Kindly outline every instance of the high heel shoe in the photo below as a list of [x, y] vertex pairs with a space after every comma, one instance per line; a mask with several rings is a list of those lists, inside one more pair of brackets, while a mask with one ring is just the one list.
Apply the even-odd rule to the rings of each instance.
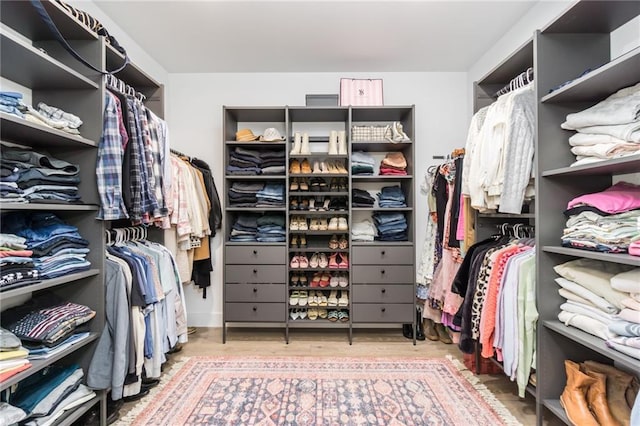
[[339, 241], [337, 235], [334, 234], [329, 241], [329, 243], [328, 245], [330, 249], [338, 249], [339, 247]]
[[339, 265], [337, 261], [337, 253], [334, 253], [329, 256], [329, 260], [328, 267], [331, 269], [338, 269], [339, 267]]
[[327, 197], [324, 200], [324, 202], [322, 208], [323, 211], [327, 211], [329, 210], [329, 206], [331, 202], [331, 199]]
[[297, 235], [293, 235], [291, 238], [291, 240], [290, 247], [295, 248], [299, 247], [298, 242], [298, 237]]
[[339, 241], [339, 249], [347, 249], [348, 247], [348, 241], [346, 237], [342, 236]]
[[319, 252], [318, 254], [317, 252], [313, 254], [309, 260], [309, 266], [312, 268], [318, 268], [319, 264]]
[[309, 211], [314, 211], [316, 210], [315, 203], [315, 197], [314, 199], [313, 197], [309, 199]]
[[340, 253], [340, 257], [341, 259], [339, 264], [338, 265], [339, 268], [342, 269], [346, 269], [349, 267], [348, 256], [346, 253]]
[[328, 259], [326, 254], [324, 253], [319, 253], [318, 258], [318, 267], [323, 268], [327, 268], [328, 266]]

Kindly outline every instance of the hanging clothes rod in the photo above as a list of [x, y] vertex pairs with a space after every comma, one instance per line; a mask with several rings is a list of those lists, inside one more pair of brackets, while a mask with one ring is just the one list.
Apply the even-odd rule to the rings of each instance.
[[136, 91], [133, 87], [125, 83], [121, 80], [111, 74], [105, 74], [106, 84], [109, 89], [114, 90], [124, 95], [132, 96], [136, 98], [142, 103], [146, 98], [144, 94]]
[[528, 84], [534, 81], [533, 67], [529, 67], [526, 71], [524, 71], [510, 81], [510, 82], [497, 92], [495, 93], [494, 97], [498, 97], [519, 88], [524, 87]]
[[132, 226], [130, 227], [118, 228], [114, 228], [105, 230], [106, 245], [112, 245], [115, 243], [122, 243], [128, 241], [136, 241], [143, 240], [147, 239], [147, 226]]
[[191, 159], [191, 156], [189, 156], [181, 152], [174, 149], [170, 149], [170, 152], [178, 156], [186, 157], [187, 158]]

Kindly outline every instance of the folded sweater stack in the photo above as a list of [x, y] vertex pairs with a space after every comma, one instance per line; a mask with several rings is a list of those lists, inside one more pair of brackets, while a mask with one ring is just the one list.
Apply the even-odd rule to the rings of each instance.
[[386, 154], [385, 158], [381, 161], [380, 168], [380, 175], [407, 175], [407, 163], [405, 158], [402, 152], [391, 152]]
[[565, 122], [561, 124], [562, 129], [578, 131], [569, 140], [572, 153], [576, 155], [576, 162], [571, 165], [575, 166], [640, 153], [640, 82], [634, 86], [623, 88], [599, 103], [583, 111], [567, 115]]

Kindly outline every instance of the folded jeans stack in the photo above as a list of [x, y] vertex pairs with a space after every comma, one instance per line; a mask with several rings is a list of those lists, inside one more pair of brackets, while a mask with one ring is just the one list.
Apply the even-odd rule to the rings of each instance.
[[44, 152], [39, 152], [0, 145], [2, 173], [0, 180], [0, 200], [4, 202], [28, 202], [35, 203], [39, 202], [54, 203], [76, 203], [81, 201], [78, 192], [78, 185], [80, 181], [79, 172], [79, 165], [70, 163], [56, 158]]
[[399, 175], [397, 176], [407, 175], [407, 163], [405, 158], [402, 152], [391, 152], [386, 154], [380, 165], [380, 175]]
[[377, 212], [372, 216], [376, 225], [378, 235], [376, 239], [379, 241], [408, 241], [408, 236], [407, 232], [408, 224], [405, 215], [401, 213], [383, 213]]
[[285, 217], [281, 214], [266, 214], [257, 219], [257, 241], [262, 242], [286, 242]]
[[89, 242], [81, 237], [77, 227], [67, 224], [55, 215], [51, 213], [38, 213], [29, 214], [9, 213], [2, 217], [2, 242], [14, 243], [11, 247], [27, 251], [0, 258], [0, 287], [5, 290], [32, 282], [36, 279], [49, 279], [69, 274], [88, 270], [91, 265], [86, 259]]
[[568, 204], [568, 208], [564, 213], [568, 218], [563, 234], [562, 241], [563, 246], [572, 247], [587, 250], [612, 253], [626, 253], [633, 242], [640, 241], [640, 229], [637, 224], [640, 219], [640, 186], [625, 182], [620, 182], [605, 190], [600, 192], [582, 195], [571, 200]]
[[261, 174], [266, 175], [284, 175], [286, 171], [285, 163], [286, 161], [286, 154], [284, 150], [280, 149], [281, 150], [265, 150], [260, 152], [260, 157], [262, 161], [260, 165], [261, 167]]
[[352, 190], [352, 207], [373, 207], [375, 203], [375, 200], [368, 191], [363, 190], [354, 188]]
[[562, 129], [578, 131], [569, 140], [572, 153], [576, 155], [576, 161], [572, 166], [581, 165], [640, 153], [640, 82], [634, 86], [621, 89], [599, 103], [585, 110], [567, 115], [565, 122], [561, 124]]
[[285, 194], [285, 187], [284, 183], [278, 182], [267, 182], [262, 190], [258, 191], [256, 194], [257, 202], [256, 206], [259, 207], [269, 208], [272, 207], [280, 207], [284, 206]]
[[16, 92], [0, 91], [0, 111], [16, 116], [20, 118], [24, 118], [24, 114], [20, 110], [21, 101], [23, 97], [22, 93]]
[[352, 175], [374, 175], [374, 170], [375, 160], [370, 154], [361, 151], [357, 151], [352, 153], [351, 161]]
[[255, 207], [258, 201], [257, 197], [257, 193], [263, 190], [265, 186], [265, 182], [237, 182], [232, 183], [231, 187], [228, 192], [229, 201], [229, 205], [233, 207]]
[[230, 237], [230, 241], [235, 242], [255, 242], [258, 230], [258, 226], [257, 221], [260, 216], [256, 214], [241, 213], [236, 219], [236, 220], [232, 226]]
[[378, 198], [378, 203], [379, 207], [384, 208], [400, 208], [407, 207], [405, 196], [400, 186], [391, 186], [383, 187], [380, 193], [377, 194]]
[[377, 231], [372, 221], [368, 219], [352, 224], [352, 228], [351, 233], [353, 241], [366, 242], [373, 242], [377, 235]]

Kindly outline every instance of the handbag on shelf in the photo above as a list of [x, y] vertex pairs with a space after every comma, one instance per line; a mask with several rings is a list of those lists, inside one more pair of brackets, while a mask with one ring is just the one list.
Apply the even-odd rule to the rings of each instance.
[[376, 141], [391, 140], [392, 135], [391, 126], [389, 125], [378, 125], [380, 126], [372, 125], [367, 126], [363, 125], [353, 125], [352, 128], [351, 141]]
[[340, 78], [340, 106], [383, 106], [383, 79], [362, 79]]

